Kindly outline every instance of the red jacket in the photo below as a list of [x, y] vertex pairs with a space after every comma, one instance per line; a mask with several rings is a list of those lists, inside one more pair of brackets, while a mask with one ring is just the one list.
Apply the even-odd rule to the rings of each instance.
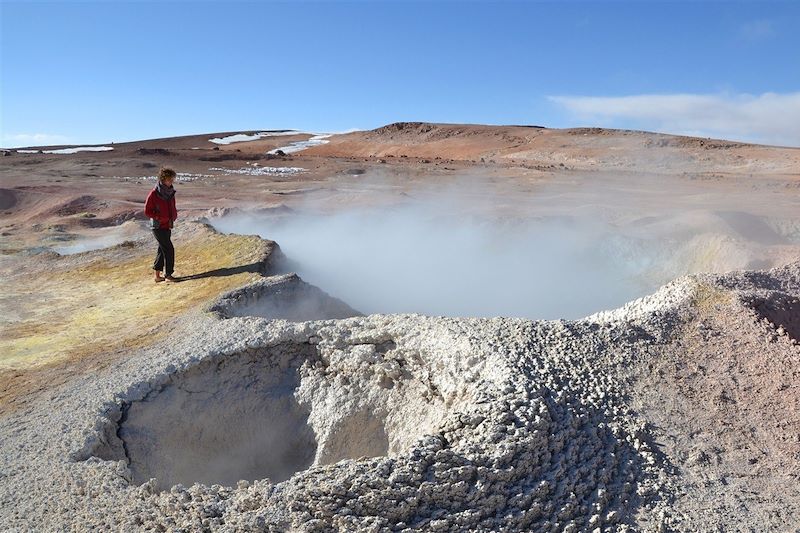
[[144, 212], [147, 217], [159, 221], [159, 229], [170, 229], [177, 217], [177, 212], [174, 195], [170, 200], [163, 200], [156, 192], [153, 188], [147, 197]]

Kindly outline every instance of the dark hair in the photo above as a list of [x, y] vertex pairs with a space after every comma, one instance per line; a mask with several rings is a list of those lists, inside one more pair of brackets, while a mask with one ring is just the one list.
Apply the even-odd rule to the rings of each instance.
[[175, 179], [177, 173], [172, 168], [168, 167], [162, 167], [159, 172], [158, 177], [159, 181], [163, 181], [169, 178]]

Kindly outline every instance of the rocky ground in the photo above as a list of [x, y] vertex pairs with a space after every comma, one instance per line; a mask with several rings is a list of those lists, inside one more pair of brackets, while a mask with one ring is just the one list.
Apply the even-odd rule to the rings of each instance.
[[[229, 172], [282, 145], [271, 137], [212, 149], [207, 136], [146, 142], [90, 154], [15, 154], [3, 158], [3, 315], [0, 426], [0, 524], [9, 531], [83, 530], [348, 531], [794, 531], [800, 520], [800, 410], [796, 376], [800, 368], [800, 263], [796, 259], [796, 150], [605, 130], [553, 130], [405, 124], [330, 138], [330, 142], [271, 163], [276, 168], [307, 168], [303, 173], [241, 174], [210, 171], [202, 158], [234, 153]], [[280, 248], [259, 238], [217, 234], [198, 218], [224, 214], [224, 208], [292, 206], [298, 196], [313, 197], [316, 206], [393, 201], [415, 183], [483, 168], [481, 175], [509, 199], [543, 184], [613, 180], [598, 168], [620, 162], [619, 185], [641, 168], [632, 146], [640, 144], [682, 164], [649, 174], [640, 187], [685, 187], [700, 199], [741, 206], [727, 227], [762, 250], [765, 269], [684, 275], [641, 300], [579, 320], [467, 319], [381, 314], [367, 316], [286, 272]], [[187, 174], [179, 187], [186, 219], [175, 233], [190, 251], [179, 264], [186, 281], [169, 287], [149, 281], [150, 242], [138, 213], [150, 183], [139, 174], [170, 160]], [[56, 246], [80, 242], [108, 228], [120, 244], [74, 255], [59, 255]], [[383, 167], [385, 181], [367, 183], [358, 177]], [[587, 145], [597, 147], [597, 161], [580, 163]], [[561, 198], [581, 204], [579, 194]]]
[[789, 530], [798, 518], [797, 472], [800, 421], [797, 388], [800, 263], [773, 271], [681, 278], [653, 295], [616, 311], [573, 322], [500, 319], [455, 319], [380, 315], [314, 322], [293, 322], [242, 317], [226, 319], [197, 314], [176, 320], [169, 337], [107, 368], [42, 393], [37, 401], [3, 417], [2, 507], [4, 524], [11, 530], [52, 530], [61, 528], [219, 530], [509, 530], [553, 531], [614, 530], [742, 531]]

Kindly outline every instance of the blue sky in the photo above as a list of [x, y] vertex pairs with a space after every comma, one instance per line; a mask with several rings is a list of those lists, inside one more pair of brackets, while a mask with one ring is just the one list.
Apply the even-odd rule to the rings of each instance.
[[653, 2], [211, 2], [18, 2], [2, 0], [0, 145], [7, 146], [72, 143], [100, 143], [206, 132], [288, 128], [325, 132], [372, 128], [399, 120], [499, 124], [534, 124], [556, 127], [587, 125], [656, 130], [800, 146], [800, 2]]

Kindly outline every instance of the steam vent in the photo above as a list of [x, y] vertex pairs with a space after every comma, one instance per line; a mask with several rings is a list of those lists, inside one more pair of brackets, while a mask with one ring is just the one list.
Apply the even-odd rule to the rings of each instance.
[[[4, 441], [12, 425], [18, 447], [5, 452], [2, 477], [41, 496], [9, 509], [10, 493], [1, 494], [6, 516], [38, 520], [46, 529], [65, 522], [102, 530], [249, 531], [658, 531], [687, 529], [687, 512], [725, 493], [728, 502], [706, 516], [708, 526], [737, 502], [736, 485], [750, 468], [777, 469], [799, 450], [797, 440], [780, 440], [769, 428], [774, 422], [751, 414], [776, 403], [790, 407], [794, 399], [769, 393], [789, 382], [800, 329], [800, 262], [769, 271], [683, 277], [622, 308], [575, 321], [434, 318], [415, 315], [362, 315], [293, 275], [270, 276], [221, 297], [210, 311], [176, 323], [172, 338], [107, 372], [84, 378], [87, 385], [49, 392], [45, 409], [34, 408], [13, 414], [2, 429]], [[747, 442], [709, 433], [717, 416], [731, 425], [754, 424]], [[758, 379], [719, 371], [732, 365], [761, 367]], [[701, 369], [691, 355], [699, 349], [719, 353]], [[739, 405], [736, 398], [755, 387], [752, 404]], [[778, 482], [764, 491], [787, 490]], [[677, 433], [692, 436], [681, 440], [666, 438]], [[655, 378], [670, 385], [655, 388]], [[13, 425], [22, 416], [30, 423]], [[781, 451], [768, 456], [765, 447]]]

